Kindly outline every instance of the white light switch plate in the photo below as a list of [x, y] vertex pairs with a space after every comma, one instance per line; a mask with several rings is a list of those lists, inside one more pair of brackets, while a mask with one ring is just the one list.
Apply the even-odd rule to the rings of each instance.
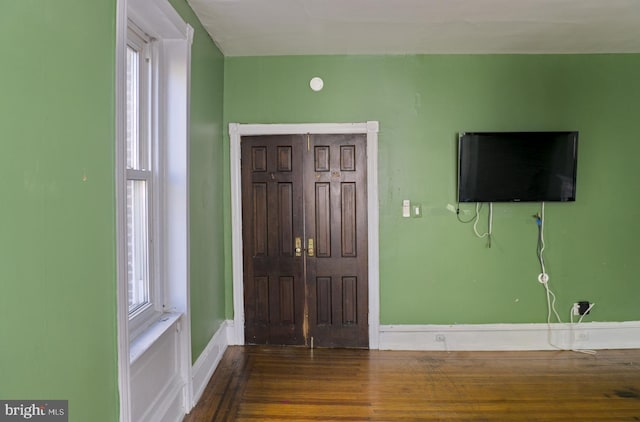
[[407, 218], [411, 216], [411, 209], [410, 200], [403, 200], [402, 211], [402, 217]]

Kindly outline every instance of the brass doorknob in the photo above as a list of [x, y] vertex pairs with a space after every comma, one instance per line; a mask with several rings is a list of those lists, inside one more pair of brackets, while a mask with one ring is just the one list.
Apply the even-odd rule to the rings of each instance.
[[300, 237], [296, 237], [295, 240], [295, 256], [298, 257], [302, 256], [302, 241]]

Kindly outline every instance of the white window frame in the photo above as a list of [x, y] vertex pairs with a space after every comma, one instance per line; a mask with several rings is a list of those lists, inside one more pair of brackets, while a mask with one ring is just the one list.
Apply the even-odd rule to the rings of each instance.
[[158, 80], [159, 74], [158, 48], [153, 38], [143, 30], [133, 21], [129, 20], [127, 31], [127, 46], [135, 49], [139, 55], [139, 129], [138, 136], [143, 141], [139, 143], [150, 150], [142, 152], [147, 155], [148, 169], [132, 169], [125, 165], [125, 176], [126, 182], [133, 180], [144, 180], [147, 184], [147, 198], [148, 240], [147, 244], [148, 276], [148, 301], [133, 311], [129, 311], [129, 333], [130, 339], [134, 339], [148, 327], [160, 318], [164, 309], [163, 284], [163, 278], [162, 269], [156, 264], [160, 262], [161, 234], [161, 229], [157, 221], [162, 220], [163, 209], [159, 200], [164, 189], [161, 176], [162, 169], [160, 157], [166, 146], [160, 144], [161, 136], [158, 117], [160, 105], [160, 96]]
[[[168, 0], [116, 0], [115, 120], [116, 126], [115, 169], [117, 276], [118, 378], [119, 387], [120, 422], [132, 422], [132, 365], [136, 359], [154, 355], [153, 349], [162, 334], [163, 321], [175, 321], [171, 326], [178, 326], [178, 364], [184, 399], [188, 411], [192, 406], [191, 357], [191, 332], [189, 282], [189, 211], [188, 162], [190, 69], [193, 28], [183, 20]], [[159, 284], [152, 296], [157, 318], [152, 317], [139, 327], [129, 321], [126, 241], [126, 51], [129, 20], [135, 22], [152, 40], [152, 54], [155, 68], [153, 85], [157, 91], [157, 107], [151, 112], [157, 129], [153, 135], [158, 146], [153, 163], [156, 169], [153, 197], [154, 206], [164, 212], [152, 215], [153, 227], [156, 231], [155, 244], [155, 260], [151, 267]]]

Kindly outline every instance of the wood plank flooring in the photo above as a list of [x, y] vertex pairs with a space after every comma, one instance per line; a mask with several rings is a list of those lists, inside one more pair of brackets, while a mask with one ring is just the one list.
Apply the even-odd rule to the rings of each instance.
[[228, 348], [197, 406], [185, 417], [184, 422], [237, 421], [495, 421], [640, 421], [640, 350], [600, 351], [594, 356], [570, 352], [416, 352], [333, 349], [317, 349], [271, 346], [235, 346]]

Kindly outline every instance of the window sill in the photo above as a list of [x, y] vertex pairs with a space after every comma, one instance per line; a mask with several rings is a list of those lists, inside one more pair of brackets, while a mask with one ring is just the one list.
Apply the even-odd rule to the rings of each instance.
[[130, 358], [129, 363], [132, 364], [148, 350], [152, 347], [154, 343], [178, 321], [183, 314], [173, 312], [175, 313], [164, 313], [160, 315], [158, 319], [142, 332], [134, 339], [130, 343], [129, 352]]

